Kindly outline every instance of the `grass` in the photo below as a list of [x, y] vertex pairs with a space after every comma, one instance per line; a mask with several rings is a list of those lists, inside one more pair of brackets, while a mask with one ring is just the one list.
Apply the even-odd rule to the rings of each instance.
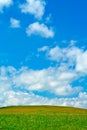
[[23, 107], [19, 106], [20, 107], [11, 107], [1, 108], [0, 111], [0, 130], [87, 130], [87, 111], [86, 109], [82, 109], [66, 107], [62, 107], [44, 106], [27, 106]]

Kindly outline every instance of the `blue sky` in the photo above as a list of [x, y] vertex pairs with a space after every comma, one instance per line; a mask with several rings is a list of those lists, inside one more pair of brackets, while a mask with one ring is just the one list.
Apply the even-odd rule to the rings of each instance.
[[87, 6], [87, 0], [65, 0], [56, 0], [52, 1], [48, 0], [5, 0], [7, 1], [0, 0], [0, 60], [0, 86], [1, 90], [0, 95], [0, 106], [19, 105], [50, 105], [69, 106], [87, 108], [87, 58], [87, 19], [86, 15], [87, 9], [86, 4]]

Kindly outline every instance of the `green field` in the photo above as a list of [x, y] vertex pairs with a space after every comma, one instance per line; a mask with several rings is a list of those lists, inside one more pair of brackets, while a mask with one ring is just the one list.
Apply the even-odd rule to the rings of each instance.
[[75, 108], [65, 107], [41, 106], [27, 106], [23, 107], [19, 106], [20, 107], [12, 107], [0, 108], [0, 130], [87, 130], [87, 110], [85, 109], [81, 109]]

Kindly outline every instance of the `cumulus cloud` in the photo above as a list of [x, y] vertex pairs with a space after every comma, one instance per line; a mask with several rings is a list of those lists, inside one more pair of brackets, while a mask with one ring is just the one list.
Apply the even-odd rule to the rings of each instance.
[[11, 23], [10, 27], [13, 28], [20, 28], [20, 21], [14, 18], [11, 18], [10, 21], [10, 25]]
[[81, 54], [82, 50], [77, 47], [73, 46], [72, 47], [60, 48], [59, 46], [55, 46], [55, 47], [50, 49], [48, 53], [48, 55], [51, 60], [60, 61], [60, 60], [65, 61], [63, 60], [67, 61], [65, 60], [70, 60], [70, 59], [74, 62], [78, 56], [79, 55]]
[[14, 2], [11, 0], [0, 0], [0, 12], [3, 12], [4, 7], [8, 7]]
[[[0, 67], [0, 106], [15, 105], [58, 105], [67, 106], [82, 107], [87, 108], [87, 94], [86, 89], [84, 86], [80, 86], [77, 82], [77, 85], [76, 86], [73, 82], [78, 80], [87, 75], [87, 63], [86, 59], [87, 55], [87, 50], [82, 49], [75, 46], [69, 46], [65, 48], [61, 48], [57, 46], [50, 48], [47, 46], [38, 49], [39, 53], [41, 51], [47, 53], [48, 58], [52, 61], [56, 61], [58, 64], [58, 66], [54, 67], [44, 68], [46, 69], [36, 70], [30, 69], [27, 67], [23, 67], [18, 70], [11, 66], [6, 67], [4, 66]], [[45, 96], [41, 93], [46, 92], [47, 92], [52, 95], [52, 94], [56, 96], [54, 97], [61, 97], [59, 98], [49, 98], [49, 96], [46, 97], [46, 94]], [[37, 94], [34, 93], [37, 92]], [[70, 67], [73, 66], [75, 67]]]
[[76, 65], [76, 70], [87, 74], [87, 50], [85, 51], [84, 51], [79, 55], [78, 56], [76, 62], [77, 62]]
[[[6, 67], [2, 66], [1, 68], [0, 66], [0, 106], [4, 106], [21, 105], [54, 105], [69, 106], [78, 107], [82, 107], [86, 108], [87, 106], [87, 93], [85, 92], [81, 92], [81, 87], [74, 87], [70, 86], [70, 82], [76, 77], [76, 74], [72, 72], [64, 72], [64, 70], [61, 71], [61, 69], [55, 68], [50, 68], [42, 70], [33, 70], [29, 69], [26, 67], [20, 68], [22, 69], [17, 70], [13, 67], [9, 66], [10, 67]], [[64, 98], [51, 98], [38, 95], [34, 93], [34, 91], [38, 91], [39, 92], [43, 91], [46, 90], [50, 92], [48, 93], [53, 93], [57, 95], [63, 95], [61, 96], [68, 95], [79, 93], [77, 97], [69, 98], [70, 97]]]
[[33, 34], [34, 35], [39, 35], [45, 38], [50, 38], [54, 37], [54, 31], [50, 28], [49, 28], [44, 24], [42, 23], [41, 25], [39, 22], [35, 22], [35, 23], [30, 24], [26, 30], [27, 35], [30, 36]]
[[72, 72], [62, 72], [58, 69], [52, 68], [47, 68], [49, 69], [37, 70], [39, 71], [30, 70], [24, 71], [18, 75], [19, 76], [14, 77], [14, 84], [15, 82], [16, 86], [21, 87], [21, 86], [23, 87], [24, 86], [27, 90], [36, 91], [40, 91], [38, 92], [45, 91], [50, 91], [48, 92], [53, 93], [57, 95], [67, 96], [68, 95], [72, 95], [79, 92], [79, 90], [80, 92], [82, 88], [79, 86], [77, 86], [73, 88], [70, 84], [70, 82], [71, 82], [73, 78], [74, 80], [76, 76], [77, 75]]
[[73, 98], [55, 98], [49, 99], [49, 98], [37, 95], [36, 95], [33, 93], [32, 92], [28, 93], [24, 92], [26, 93], [22, 92], [9, 91], [4, 94], [5, 99], [4, 97], [2, 104], [0, 101], [0, 106], [5, 106], [20, 105], [52, 105], [56, 106], [54, 105], [58, 106], [56, 105], [61, 106], [70, 106], [82, 108], [87, 108], [87, 93], [85, 92], [82, 93], [82, 92], [77, 96], [79, 97]]
[[32, 15], [34, 15], [35, 18], [41, 19], [44, 14], [45, 10], [45, 6], [46, 4], [44, 0], [26, 0], [26, 3], [20, 5], [21, 11], [24, 13], [28, 13]]
[[87, 50], [84, 50], [75, 46], [70, 46], [65, 48], [61, 48], [58, 46], [56, 46], [50, 49], [49, 50], [48, 54], [47, 54], [49, 59], [54, 61], [64, 63], [68, 63], [68, 67], [70, 65], [71, 66], [75, 66], [75, 71], [80, 72], [85, 74], [86, 73], [87, 75]]
[[[16, 86], [17, 89], [22, 89], [24, 88], [25, 90], [32, 91], [40, 91], [38, 92], [46, 91], [50, 91], [48, 92], [53, 93], [57, 95], [67, 96], [75, 94], [81, 91], [81, 87], [80, 86], [76, 87], [74, 87], [70, 86], [70, 81], [71, 83], [73, 78], [74, 80], [76, 76], [76, 74], [71, 71], [72, 72], [67, 71], [69, 72], [64, 72], [63, 70], [63, 72], [57, 68], [58, 69], [54, 68], [50, 68], [41, 70], [32, 70], [25, 68], [15, 72], [15, 69], [10, 68], [10, 69], [9, 68], [6, 70], [4, 67], [5, 71], [6, 72], [2, 71], [3, 69], [2, 67], [1, 69], [2, 74], [3, 72], [6, 73], [5, 76], [1, 76], [5, 79], [8, 79], [6, 80], [5, 80], [6, 82], [9, 81], [8, 78], [9, 77], [6, 77], [7, 73], [9, 73], [11, 74], [12, 79], [10, 80], [14, 86]], [[11, 69], [12, 70], [13, 71], [12, 72], [9, 70]]]

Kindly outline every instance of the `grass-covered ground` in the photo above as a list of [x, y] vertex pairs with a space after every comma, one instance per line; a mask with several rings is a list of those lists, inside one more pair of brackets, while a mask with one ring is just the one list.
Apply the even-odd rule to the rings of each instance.
[[0, 130], [87, 130], [87, 110], [83, 109], [74, 108], [66, 107], [61, 107], [43, 106], [28, 106], [30, 107], [24, 106], [26, 107], [12, 107], [0, 108]]

